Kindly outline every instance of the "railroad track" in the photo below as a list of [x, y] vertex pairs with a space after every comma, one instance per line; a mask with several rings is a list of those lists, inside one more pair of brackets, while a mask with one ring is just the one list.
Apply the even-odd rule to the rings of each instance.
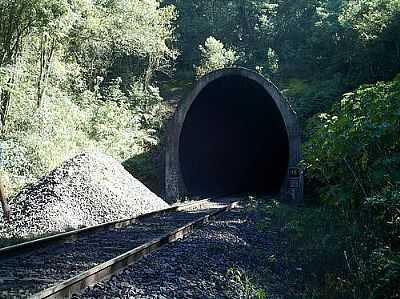
[[131, 219], [126, 219], [62, 234], [0, 249], [0, 298], [68, 298], [87, 287], [105, 279], [144, 256], [158, 249], [163, 245], [174, 241], [188, 234], [195, 228], [207, 222], [218, 215], [238, 205], [243, 198], [232, 197], [210, 200], [203, 200], [195, 203], [173, 207]]

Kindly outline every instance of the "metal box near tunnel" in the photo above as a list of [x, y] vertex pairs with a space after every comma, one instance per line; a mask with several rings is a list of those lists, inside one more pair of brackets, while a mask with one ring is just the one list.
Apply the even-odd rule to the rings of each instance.
[[303, 201], [304, 183], [304, 174], [303, 170], [299, 167], [291, 167], [288, 169], [288, 173], [287, 196], [287, 200], [298, 202]]

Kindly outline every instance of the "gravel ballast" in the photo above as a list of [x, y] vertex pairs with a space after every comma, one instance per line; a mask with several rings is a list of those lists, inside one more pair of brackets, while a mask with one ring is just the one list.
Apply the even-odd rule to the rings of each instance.
[[[273, 232], [266, 234], [258, 232], [257, 224], [262, 215], [249, 204], [244, 207], [224, 214], [217, 220], [203, 227], [187, 237], [172, 244], [167, 245], [160, 250], [146, 257], [114, 276], [108, 281], [102, 282], [78, 295], [73, 299], [118, 298], [152, 299], [161, 298], [167, 299], [188, 298], [264, 298], [256, 296], [257, 292], [265, 292], [265, 298], [273, 299], [288, 298], [297, 298], [290, 293], [291, 287], [288, 282], [286, 267], [279, 262], [266, 265], [266, 261], [272, 257], [279, 257], [281, 245]], [[238, 276], [240, 272], [240, 282]]]
[[29, 186], [19, 193], [10, 204], [11, 210], [11, 218], [9, 223], [5, 223], [0, 219], [0, 239], [31, 238], [99, 224], [124, 218], [135, 217], [142, 214], [166, 208], [170, 206], [127, 172], [119, 162], [108, 156], [98, 152], [81, 154], [65, 162], [57, 168], [34, 184]]

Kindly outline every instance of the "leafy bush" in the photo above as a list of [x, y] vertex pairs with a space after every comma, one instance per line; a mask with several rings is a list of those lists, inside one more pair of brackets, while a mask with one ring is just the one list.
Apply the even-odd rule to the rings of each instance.
[[340, 74], [337, 74], [333, 79], [327, 80], [318, 80], [308, 81], [295, 78], [291, 79], [287, 82], [286, 87], [283, 92], [293, 106], [302, 121], [305, 121], [316, 114], [325, 111], [329, 111], [340, 96], [344, 91], [343, 86], [343, 80]]
[[231, 66], [235, 63], [237, 59], [236, 52], [230, 49], [226, 49], [223, 43], [211, 36], [206, 39], [204, 46], [200, 44], [199, 48], [201, 53], [201, 58], [200, 65], [195, 68], [195, 71], [198, 78], [206, 74], [219, 69], [226, 67]]
[[309, 122], [308, 129], [309, 139], [304, 147], [305, 159], [309, 168], [308, 176], [320, 182], [324, 186], [328, 186], [322, 190], [322, 197], [324, 201], [336, 204], [340, 201], [352, 207], [358, 207], [367, 197], [375, 195], [384, 186], [400, 182], [400, 173], [399, 169], [400, 163], [400, 141], [398, 134], [400, 127], [400, 75], [391, 82], [380, 82], [374, 85], [365, 85], [348, 94], [344, 95], [340, 103], [335, 106], [331, 113], [320, 114]]
[[63, 0], [35, 1], [18, 0], [14, 1], [0, 1], [2, 24], [0, 50], [0, 172], [9, 179], [8, 187], [14, 194], [24, 185], [35, 180], [69, 157], [86, 150], [99, 149], [119, 160], [124, 160], [148, 151], [159, 142], [159, 131], [170, 111], [159, 94], [158, 88], [153, 87], [155, 75], [159, 72], [167, 74], [173, 69], [172, 64], [178, 53], [173, 46], [176, 14], [174, 5], [161, 5], [158, 0], [140, 1], [88, 1], [84, 0], [68, 1]]
[[[118, 85], [114, 84], [104, 91], [107, 98], [106, 102], [101, 98], [97, 99], [94, 93], [87, 90], [74, 98], [53, 87], [48, 90], [47, 95], [40, 109], [35, 107], [35, 98], [28, 92], [14, 97], [10, 107], [10, 115], [8, 121], [7, 131], [0, 137], [0, 169], [9, 179], [9, 187], [13, 195], [23, 186], [34, 181], [39, 177], [45, 174], [66, 159], [82, 151], [99, 149], [119, 160], [124, 160], [143, 153], [149, 150], [159, 143], [159, 137], [158, 132], [169, 112], [158, 93], [158, 89], [152, 88], [148, 91], [143, 90], [143, 84], [136, 83], [127, 95], [120, 90]], [[21, 88], [30, 91], [31, 81], [21, 82]]]
[[[18, 80], [12, 89], [12, 100], [10, 104], [6, 128], [0, 138], [0, 169], [7, 173], [10, 181], [9, 189], [14, 193], [22, 186], [34, 180], [56, 166], [62, 161], [75, 153], [81, 148], [88, 144], [88, 137], [83, 130], [83, 124], [86, 120], [85, 111], [75, 104], [69, 96], [56, 87], [49, 88], [45, 100], [39, 110], [36, 105], [34, 76], [29, 72], [23, 74], [18, 72]], [[30, 68], [26, 65], [17, 65], [17, 70]]]
[[331, 207], [314, 207], [300, 208], [283, 204], [274, 201], [263, 205], [264, 220], [258, 224], [258, 228], [263, 231], [273, 230], [279, 232], [277, 239], [281, 245], [280, 254], [275, 256], [273, 261], [269, 259], [265, 262], [267, 267], [272, 263], [283, 263], [289, 271], [288, 281], [299, 280], [303, 287], [303, 292], [296, 296], [300, 298], [399, 298], [398, 284], [400, 277], [400, 256], [399, 252], [379, 242], [371, 230], [365, 230], [365, 222], [356, 222], [354, 217], [349, 217], [348, 213]]
[[[350, 229], [357, 229], [355, 234], [349, 235], [351, 247], [347, 249], [348, 271], [347, 280], [350, 284], [354, 297], [383, 298], [399, 298], [400, 270], [400, 164], [400, 140], [398, 136], [400, 129], [400, 75], [391, 82], [379, 82], [373, 85], [364, 85], [352, 92], [344, 95], [340, 103], [336, 104], [330, 113], [321, 114], [308, 122], [307, 131], [309, 138], [304, 147], [306, 164], [309, 178], [318, 189], [321, 203], [336, 208], [341, 219], [346, 219]], [[320, 252], [330, 252], [325, 249]]]
[[372, 197], [367, 198], [362, 208], [362, 218], [365, 225], [368, 229], [370, 233], [372, 233], [384, 241], [385, 244], [392, 244], [396, 249], [400, 249], [400, 242], [398, 239], [400, 235], [400, 185], [396, 185], [385, 188], [383, 191]]

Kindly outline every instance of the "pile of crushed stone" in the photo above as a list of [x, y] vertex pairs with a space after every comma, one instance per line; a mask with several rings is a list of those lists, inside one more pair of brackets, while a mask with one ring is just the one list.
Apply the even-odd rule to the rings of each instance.
[[23, 238], [31, 238], [99, 224], [124, 218], [135, 217], [142, 214], [166, 208], [168, 204], [152, 192], [139, 181], [129, 174], [118, 161], [102, 153], [97, 152], [93, 153], [83, 153], [65, 162], [49, 174], [20, 192], [10, 204], [11, 212], [11, 221], [5, 224], [2, 218], [0, 222], [0, 239]]

